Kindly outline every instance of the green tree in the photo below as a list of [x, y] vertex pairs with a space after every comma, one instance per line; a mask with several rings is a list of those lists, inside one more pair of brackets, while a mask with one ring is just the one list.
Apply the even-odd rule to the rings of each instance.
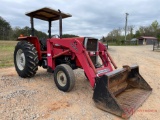
[[8, 22], [0, 16], [0, 40], [4, 39], [2, 40], [8, 40], [11, 36], [12, 29], [10, 23]]
[[21, 33], [22, 35], [21, 30], [21, 28], [19, 27], [15, 27], [14, 29], [13, 27], [13, 32], [12, 39], [16, 40], [20, 35]]
[[99, 40], [104, 43], [108, 41], [106, 39], [103, 35], [102, 38]]
[[62, 38], [70, 38], [75, 37], [79, 37], [79, 36], [71, 34], [64, 34], [63, 33]]
[[[13, 39], [15, 40], [22, 34], [24, 36], [30, 36], [31, 34], [31, 28], [30, 28], [27, 26], [26, 26], [23, 28], [17, 27], [13, 28]], [[35, 29], [34, 28], [35, 36], [39, 38], [39, 39], [44, 38], [48, 38], [47, 34], [41, 31], [39, 31]]]
[[156, 20], [152, 22], [151, 27], [153, 28], [153, 32], [155, 37], [157, 36], [157, 31], [159, 27], [159, 22], [158, 24], [157, 20]]
[[137, 30], [134, 36], [136, 38], [140, 37], [141, 35], [139, 30]]

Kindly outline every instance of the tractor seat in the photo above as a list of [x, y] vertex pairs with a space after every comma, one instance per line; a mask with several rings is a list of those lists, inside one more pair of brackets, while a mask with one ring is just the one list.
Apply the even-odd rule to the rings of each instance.
[[40, 47], [42, 51], [46, 51], [47, 49], [47, 39], [43, 38], [41, 39], [39, 39], [40, 45]]

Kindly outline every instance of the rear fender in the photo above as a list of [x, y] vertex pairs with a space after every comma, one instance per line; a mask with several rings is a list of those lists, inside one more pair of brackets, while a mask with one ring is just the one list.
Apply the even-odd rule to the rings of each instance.
[[31, 43], [35, 46], [35, 47], [37, 51], [39, 61], [40, 60], [43, 58], [41, 56], [40, 43], [37, 37], [32, 37], [26, 36], [24, 37], [18, 37], [18, 39], [16, 40], [20, 41], [24, 41], [22, 40], [27, 41]]

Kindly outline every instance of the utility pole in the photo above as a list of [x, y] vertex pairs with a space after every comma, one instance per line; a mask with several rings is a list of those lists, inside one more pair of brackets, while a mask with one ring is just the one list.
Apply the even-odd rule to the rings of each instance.
[[130, 14], [126, 13], [126, 17], [125, 26], [125, 42], [126, 40], [126, 35], [127, 31], [126, 33], [127, 29], [127, 23], [128, 15]]

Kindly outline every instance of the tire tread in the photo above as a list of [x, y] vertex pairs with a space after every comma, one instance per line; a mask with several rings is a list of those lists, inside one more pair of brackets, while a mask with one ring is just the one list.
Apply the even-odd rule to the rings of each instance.
[[[36, 72], [38, 69], [38, 60], [39, 62], [38, 57], [38, 55], [36, 50], [34, 46], [34, 45], [29, 42], [25, 41], [22, 41], [18, 42], [15, 48], [14, 55], [14, 62], [16, 70], [19, 76], [23, 78], [29, 77], [33, 77], [36, 73]], [[21, 50], [23, 51], [25, 55], [26, 63], [25, 67], [22, 71], [20, 70], [19, 69], [16, 64], [16, 54], [19, 49], [23, 49]]]

